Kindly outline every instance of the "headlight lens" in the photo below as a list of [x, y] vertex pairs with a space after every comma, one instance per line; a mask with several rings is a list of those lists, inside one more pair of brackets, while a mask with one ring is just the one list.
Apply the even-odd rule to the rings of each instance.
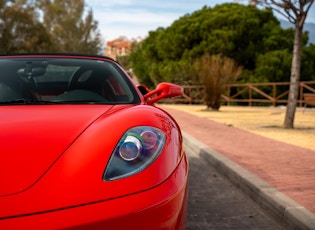
[[138, 126], [140, 127], [135, 127], [129, 130], [123, 135], [118, 144], [113, 152], [105, 171], [103, 179], [108, 180], [114, 180], [130, 176], [140, 172], [149, 166], [158, 156], [161, 152], [163, 148], [165, 141], [165, 134], [159, 129], [153, 127], [145, 126]]

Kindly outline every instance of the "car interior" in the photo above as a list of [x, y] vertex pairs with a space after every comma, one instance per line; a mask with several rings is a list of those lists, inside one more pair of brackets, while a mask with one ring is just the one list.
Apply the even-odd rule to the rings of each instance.
[[0, 103], [18, 102], [24, 100], [28, 102], [33, 102], [38, 101], [56, 103], [120, 103], [134, 103], [136, 100], [136, 95], [129, 83], [125, 78], [127, 77], [113, 64], [104, 61], [86, 60], [63, 60], [59, 59], [35, 60], [25, 60], [21, 59], [18, 61], [9, 61], [5, 62], [0, 59], [0, 66], [4, 65], [3, 67], [4, 73], [0, 73]]

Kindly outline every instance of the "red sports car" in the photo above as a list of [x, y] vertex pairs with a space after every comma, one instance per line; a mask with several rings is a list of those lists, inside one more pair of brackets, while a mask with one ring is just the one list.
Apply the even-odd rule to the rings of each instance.
[[0, 229], [64, 229], [68, 228], [105, 229], [184, 229], [187, 197], [187, 187], [188, 165], [183, 146], [180, 128], [171, 116], [159, 108], [155, 107], [154, 103], [161, 99], [180, 95], [184, 92], [181, 87], [168, 83], [161, 83], [151, 92], [144, 85], [135, 86], [131, 79], [118, 63], [109, 58], [101, 56], [66, 54], [18, 54], [18, 55], [0, 55], [0, 171]]

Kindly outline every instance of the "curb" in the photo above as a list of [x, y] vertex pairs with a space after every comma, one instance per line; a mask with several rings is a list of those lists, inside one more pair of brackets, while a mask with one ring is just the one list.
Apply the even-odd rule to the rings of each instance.
[[190, 156], [202, 158], [220, 173], [227, 178], [236, 186], [241, 189], [244, 193], [258, 204], [262, 208], [284, 229], [295, 229], [315, 230], [315, 215], [293, 200], [277, 190], [256, 176], [252, 174], [234, 162], [230, 160], [203, 143], [199, 141], [187, 133], [182, 132], [185, 146], [185, 150]]

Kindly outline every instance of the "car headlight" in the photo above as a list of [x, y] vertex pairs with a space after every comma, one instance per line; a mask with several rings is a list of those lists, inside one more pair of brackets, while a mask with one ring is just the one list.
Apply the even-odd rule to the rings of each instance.
[[113, 152], [104, 173], [103, 179], [108, 180], [113, 180], [122, 178], [130, 176], [140, 172], [149, 166], [158, 156], [161, 152], [163, 148], [165, 141], [165, 134], [159, 129], [153, 127], [145, 126], [138, 126], [140, 127], [135, 127], [127, 131], [122, 137]]

